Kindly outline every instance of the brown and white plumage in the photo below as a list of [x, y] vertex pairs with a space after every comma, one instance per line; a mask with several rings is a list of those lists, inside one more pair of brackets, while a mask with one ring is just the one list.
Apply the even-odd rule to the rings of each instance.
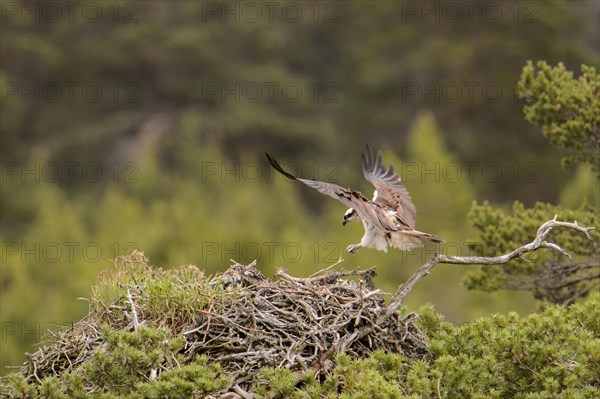
[[335, 184], [309, 179], [298, 178], [285, 171], [274, 158], [266, 154], [269, 161], [276, 170], [285, 176], [293, 180], [297, 180], [315, 189], [320, 192], [338, 200], [350, 208], [344, 216], [343, 224], [357, 219], [362, 222], [365, 233], [360, 243], [348, 246], [347, 251], [353, 252], [362, 247], [373, 248], [387, 252], [388, 245], [403, 250], [411, 250], [422, 246], [421, 238], [436, 242], [443, 241], [437, 236], [415, 230], [416, 210], [408, 192], [391, 165], [387, 170], [383, 167], [382, 156], [380, 150], [374, 160], [371, 148], [367, 144], [367, 152], [362, 154], [362, 167], [364, 176], [375, 188], [373, 200], [369, 200], [360, 192], [344, 188]]

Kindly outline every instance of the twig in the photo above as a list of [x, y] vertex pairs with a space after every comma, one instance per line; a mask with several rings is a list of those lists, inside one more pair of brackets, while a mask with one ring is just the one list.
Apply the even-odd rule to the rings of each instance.
[[322, 274], [326, 272], [343, 262], [343, 260], [340, 255], [340, 257], [339, 260], [331, 265], [314, 273], [308, 277], [310, 278], [314, 277], [320, 274]]
[[134, 326], [134, 330], [137, 330], [139, 325], [137, 313], [133, 299], [129, 288], [128, 287], [127, 292], [128, 302], [130, 303], [132, 314]]
[[244, 390], [238, 385], [236, 384], [233, 388], [234, 391], [240, 396], [245, 399], [254, 399], [255, 396], [253, 394], [249, 393]]

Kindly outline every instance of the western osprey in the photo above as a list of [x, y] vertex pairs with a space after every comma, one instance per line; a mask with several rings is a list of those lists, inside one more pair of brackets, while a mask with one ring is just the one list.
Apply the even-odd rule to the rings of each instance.
[[370, 200], [360, 193], [331, 183], [298, 178], [285, 171], [273, 157], [265, 153], [272, 166], [279, 172], [290, 179], [299, 181], [325, 194], [337, 199], [349, 208], [344, 215], [342, 224], [355, 220], [360, 220], [366, 232], [359, 243], [347, 246], [347, 252], [355, 253], [359, 248], [372, 248], [386, 252], [389, 246], [408, 251], [424, 246], [420, 239], [426, 239], [436, 243], [442, 242], [442, 239], [434, 235], [415, 230], [416, 210], [408, 192], [399, 177], [395, 172], [391, 164], [387, 170], [383, 167], [381, 150], [377, 153], [377, 157], [374, 162], [371, 147], [367, 145], [367, 152], [362, 154], [362, 167], [364, 176], [375, 188], [373, 199]]

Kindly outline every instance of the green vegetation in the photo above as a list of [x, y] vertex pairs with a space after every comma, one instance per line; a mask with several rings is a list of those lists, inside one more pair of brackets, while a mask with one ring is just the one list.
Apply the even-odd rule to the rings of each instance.
[[[569, 304], [597, 288], [600, 279], [598, 257], [600, 250], [600, 233], [597, 229], [591, 231], [592, 240], [564, 230], [553, 231], [550, 237], [551, 242], [559, 243], [571, 256], [571, 259], [555, 251], [541, 251], [501, 266], [482, 267], [479, 271], [467, 273], [466, 283], [469, 288], [475, 288], [491, 291], [502, 289], [523, 290], [533, 291], [536, 298], [558, 304]], [[583, 226], [599, 226], [597, 209], [586, 204], [575, 210], [570, 210], [548, 204], [538, 203], [534, 208], [527, 208], [519, 202], [514, 203], [511, 214], [507, 214], [503, 210], [495, 208], [486, 202], [480, 205], [474, 205], [468, 217], [480, 232], [480, 241], [471, 244], [472, 253], [488, 256], [492, 256], [509, 252], [522, 244], [530, 242], [541, 224], [557, 215], [560, 220], [574, 220]]]
[[[416, 322], [429, 339], [429, 354], [423, 359], [415, 359], [400, 353], [387, 353], [379, 350], [364, 358], [353, 358], [343, 353], [337, 355], [327, 372], [316, 378], [314, 371], [267, 368], [260, 370], [257, 384], [249, 388], [260, 397], [273, 398], [430, 398], [435, 397], [458, 398], [591, 398], [600, 391], [598, 372], [600, 368], [600, 294], [594, 293], [584, 301], [567, 307], [555, 305], [547, 306], [542, 312], [521, 318], [516, 313], [488, 316], [460, 326], [446, 322], [431, 306], [421, 308]], [[75, 332], [66, 331], [42, 351], [33, 355], [26, 371], [28, 380], [19, 372], [0, 379], [0, 393], [12, 398], [53, 399], [90, 397], [99, 399], [204, 397], [230, 391], [232, 378], [219, 364], [205, 356], [189, 356], [181, 330], [182, 324], [220, 310], [213, 305], [223, 302], [226, 296], [240, 295], [234, 285], [224, 292], [222, 283], [210, 283], [194, 265], [166, 271], [148, 266], [143, 256], [139, 254], [118, 259], [115, 270], [103, 276], [92, 292], [90, 315], [75, 326]], [[131, 303], [126, 302], [136, 287], [144, 289], [136, 295], [137, 316], [143, 325], [118, 325], [117, 321], [134, 319]], [[83, 342], [81, 353], [67, 353], [68, 345]], [[72, 356], [73, 364], [66, 362], [65, 355]], [[209, 329], [204, 334], [219, 334]]]
[[89, 359], [75, 370], [62, 374], [59, 378], [50, 376], [43, 379], [40, 384], [28, 384], [21, 374], [12, 374], [4, 378], [4, 383], [9, 384], [1, 391], [10, 397], [60, 399], [92, 397], [105, 399], [122, 398], [200, 398], [228, 387], [229, 378], [222, 373], [220, 367], [206, 357], [197, 357], [189, 361], [172, 363], [180, 366], [161, 370], [160, 376], [153, 380], [149, 378], [152, 369], [160, 366], [164, 368], [168, 361], [177, 360], [177, 352], [182, 350], [183, 340], [170, 334], [168, 330], [145, 327], [140, 327], [136, 332], [116, 331], [105, 326], [102, 331], [103, 348], [95, 350]]
[[595, 171], [600, 174], [600, 76], [592, 66], [582, 65], [581, 69], [582, 75], [577, 79], [573, 79], [573, 72], [567, 70], [563, 64], [559, 63], [557, 67], [552, 67], [542, 60], [537, 63], [537, 69], [530, 60], [523, 70], [519, 86], [519, 95], [526, 100], [534, 103], [524, 107], [525, 116], [528, 121], [542, 126], [542, 131], [552, 144], [560, 148], [576, 150], [578, 154], [564, 159], [566, 165], [581, 162], [586, 162], [592, 165]]
[[[560, 1], [494, 2], [502, 18], [491, 22], [476, 3], [474, 20], [454, 21], [406, 9], [421, 2], [381, 1], [366, 7], [360, 2], [277, 2], [281, 7], [301, 5], [305, 18], [291, 24], [279, 13], [254, 23], [226, 12], [236, 2], [94, 2], [106, 17], [98, 23], [79, 17], [50, 21], [47, 13], [36, 19], [37, 2], [2, 1], [0, 87], [1, 105], [0, 264], [0, 375], [25, 360], [30, 368], [39, 342], [58, 349], [56, 330], [68, 332], [76, 320], [93, 321], [93, 337], [70, 330], [86, 350], [68, 355], [81, 361], [61, 375], [40, 371], [39, 381], [14, 373], [0, 380], [1, 394], [25, 398], [205, 397], [231, 387], [223, 365], [206, 356], [182, 357], [181, 325], [192, 322], [213, 304], [236, 294], [206, 285], [205, 276], [223, 270], [231, 258], [246, 264], [257, 258], [257, 268], [267, 275], [284, 266], [292, 275], [307, 276], [345, 257], [343, 268], [377, 268], [376, 286], [390, 293], [433, 253], [496, 255], [530, 241], [540, 223], [554, 217], [596, 227], [592, 241], [557, 229], [549, 237], [573, 255], [571, 260], [550, 251], [540, 251], [504, 266], [472, 269], [442, 265], [420, 283], [407, 299], [403, 313], [419, 312], [416, 322], [428, 336], [430, 354], [418, 361], [403, 354], [377, 351], [363, 358], [339, 354], [323, 375], [271, 368], [263, 369], [256, 391], [267, 397], [414, 397], [585, 398], [598, 396], [600, 297], [594, 290], [598, 283], [600, 176], [597, 3]], [[366, 142], [384, 151], [384, 161], [398, 169], [418, 209], [417, 228], [442, 236], [447, 242], [412, 253], [364, 251], [350, 257], [343, 252], [347, 244], [357, 242], [363, 230], [358, 224], [341, 227], [343, 206], [273, 174], [261, 156], [266, 150], [306, 177], [330, 181], [372, 193], [360, 173], [360, 152]], [[167, 271], [133, 265], [116, 280], [98, 279], [114, 257], [141, 250], [157, 265], [198, 264]], [[131, 307], [109, 308], [114, 302], [126, 303], [132, 276], [150, 289], [140, 294], [148, 325], [110, 323], [131, 316]], [[280, 89], [268, 96], [269, 85], [301, 87], [302, 97], [293, 101]], [[93, 102], [81, 88], [99, 86], [104, 95]], [[67, 17], [71, 3], [53, 2], [49, 7]], [[239, 87], [260, 87], [263, 96], [256, 101]], [[63, 367], [70, 362], [59, 350], [50, 366]], [[53, 102], [55, 85], [64, 93]], [[422, 2], [433, 7], [444, 7], [444, 2]], [[174, 275], [186, 284], [173, 284]]]
[[[554, 146], [577, 150], [576, 154], [563, 160], [566, 165], [581, 161], [575, 180], [563, 190], [563, 202], [572, 208], [538, 202], [533, 208], [526, 208], [521, 202], [514, 202], [511, 215], [485, 202], [481, 205], [474, 204], [469, 214], [470, 221], [478, 229], [480, 241], [469, 245], [475, 254], [490, 256], [506, 253], [522, 243], [529, 242], [535, 235], [535, 231], [543, 222], [556, 216], [561, 219], [578, 221], [580, 225], [599, 226], [598, 213], [600, 209], [598, 183], [600, 176], [598, 165], [600, 153], [600, 77], [593, 67], [582, 65], [582, 75], [577, 79], [561, 64], [551, 68], [546, 62], [539, 61], [535, 70], [531, 61], [524, 67], [519, 85], [520, 93], [530, 104], [524, 107], [526, 119], [541, 126], [543, 132]], [[568, 304], [596, 289], [600, 283], [600, 233], [597, 228], [591, 233], [594, 239], [590, 240], [561, 231], [551, 236], [573, 257], [567, 258], [555, 252], [539, 252], [526, 259], [515, 261], [503, 266], [486, 267], [467, 275], [466, 281], [467, 287], [493, 291], [500, 289], [525, 290], [533, 291], [536, 298], [554, 303]], [[590, 168], [596, 172], [595, 177]]]

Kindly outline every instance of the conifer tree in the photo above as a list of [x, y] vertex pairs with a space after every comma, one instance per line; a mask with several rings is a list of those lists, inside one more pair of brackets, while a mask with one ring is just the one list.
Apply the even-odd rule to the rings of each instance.
[[[473, 205], [469, 217], [472, 223], [479, 231], [481, 242], [470, 246], [476, 254], [495, 255], [510, 249], [534, 236], [539, 224], [557, 215], [562, 219], [577, 220], [580, 224], [597, 227], [591, 233], [594, 239], [587, 240], [564, 231], [556, 232], [557, 238], [574, 257], [566, 258], [555, 252], [539, 252], [525, 259], [515, 261], [503, 266], [486, 267], [468, 274], [466, 281], [467, 287], [492, 291], [500, 289], [531, 290], [536, 298], [554, 303], [567, 305], [597, 289], [600, 283], [600, 242], [598, 213], [600, 204], [584, 202], [575, 209], [567, 209], [556, 205], [540, 203], [529, 209], [519, 202], [514, 202], [511, 215], [487, 203]], [[537, 63], [535, 68], [530, 60], [524, 68], [519, 84], [520, 96], [529, 102], [524, 108], [526, 120], [541, 126], [544, 134], [554, 146], [577, 152], [563, 159], [564, 166], [587, 162], [600, 178], [598, 166], [600, 154], [600, 77], [594, 68], [585, 65], [581, 66], [582, 74], [577, 80], [561, 63], [553, 68], [543, 61]], [[598, 180], [594, 179], [594, 185], [597, 192]]]

